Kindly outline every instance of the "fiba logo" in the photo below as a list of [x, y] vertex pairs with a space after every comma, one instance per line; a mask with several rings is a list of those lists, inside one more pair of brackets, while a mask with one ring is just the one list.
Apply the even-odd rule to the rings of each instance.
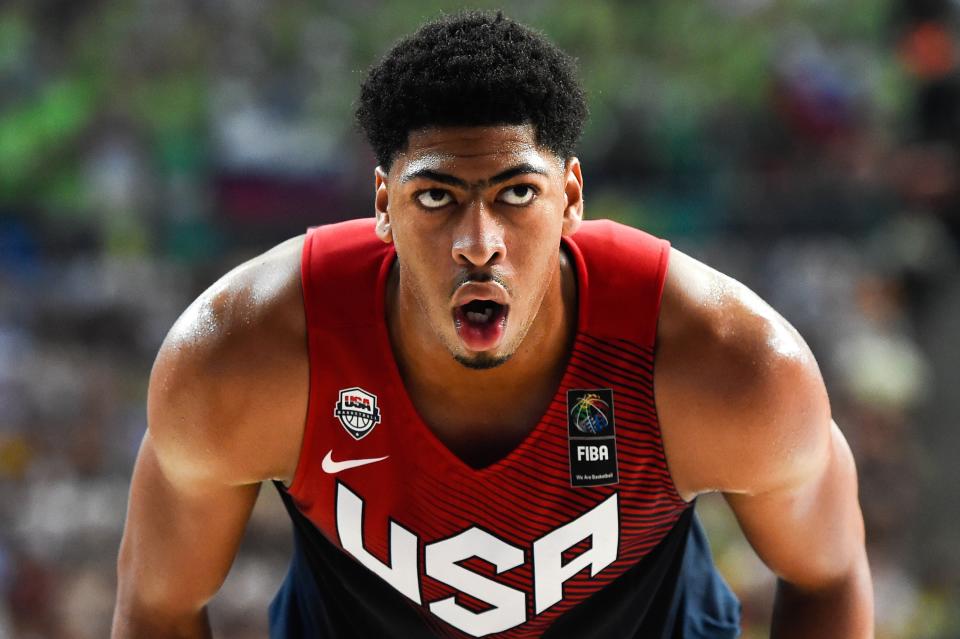
[[570, 389], [567, 394], [568, 422], [568, 437], [571, 487], [586, 487], [612, 485], [619, 482], [619, 473], [617, 460], [613, 389], [606, 388], [596, 389]]
[[377, 406], [377, 396], [358, 387], [339, 390], [339, 398], [336, 404], [334, 414], [348, 433], [358, 440], [369, 434], [380, 421], [380, 412]]
[[602, 398], [598, 392], [587, 392], [573, 402], [570, 412], [571, 422], [579, 432], [592, 435], [602, 434], [609, 426], [611, 421], [608, 417], [609, 409], [609, 403]]

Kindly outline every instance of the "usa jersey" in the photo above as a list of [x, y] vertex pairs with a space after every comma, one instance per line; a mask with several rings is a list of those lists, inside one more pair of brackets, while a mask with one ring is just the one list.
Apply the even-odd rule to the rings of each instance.
[[394, 358], [385, 321], [386, 281], [396, 258], [393, 247], [378, 240], [370, 218], [310, 229], [301, 256], [310, 367], [309, 409], [297, 468], [289, 489], [274, 481], [294, 524], [295, 551], [287, 577], [270, 607], [271, 637], [664, 637], [736, 637], [740, 607], [715, 570], [692, 507], [676, 491], [665, 459], [653, 393], [654, 346], [659, 308], [669, 254], [668, 242], [608, 221], [587, 222], [562, 245], [574, 265], [578, 293], [577, 332], [563, 377], [545, 414], [518, 446], [500, 460], [477, 470], [453, 454], [420, 418], [405, 389]]

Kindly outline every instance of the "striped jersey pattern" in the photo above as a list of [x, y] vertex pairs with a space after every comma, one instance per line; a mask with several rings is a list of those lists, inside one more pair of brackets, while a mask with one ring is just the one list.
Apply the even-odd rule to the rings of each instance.
[[[423, 497], [419, 517], [429, 524], [430, 537], [441, 538], [468, 522], [491, 521], [502, 536], [519, 547], [529, 547], [531, 540], [546, 531], [563, 525], [571, 503], [583, 513], [617, 493], [621, 530], [619, 558], [594, 578], [585, 570], [564, 584], [564, 600], [535, 617], [532, 597], [528, 597], [527, 624], [497, 636], [521, 639], [538, 637], [563, 613], [577, 605], [632, 567], [660, 542], [688, 506], [675, 491], [662, 448], [652, 391], [653, 350], [622, 340], [605, 340], [582, 334], [576, 340], [568, 367], [569, 371], [543, 420], [548, 425], [539, 437], [521, 443], [515, 463], [497, 472], [496, 481], [472, 481], [463, 485], [445, 486], [425, 478], [415, 486]], [[614, 396], [620, 481], [618, 485], [585, 489], [571, 489], [567, 439], [567, 390], [611, 387]], [[496, 576], [489, 563], [469, 559], [463, 566], [516, 588], [530, 591], [532, 566], [528, 563]], [[430, 579], [424, 585], [425, 601], [435, 601], [455, 594], [449, 587]], [[427, 614], [430, 625], [438, 636], [469, 637]], [[480, 612], [485, 604], [460, 594], [461, 603]], [[572, 558], [584, 550], [589, 540], [567, 551]]]
[[[482, 469], [471, 468], [451, 452], [419, 417], [398, 372], [384, 318], [384, 291], [395, 257], [394, 249], [375, 238], [372, 220], [359, 220], [310, 230], [303, 249], [303, 281], [311, 370], [309, 411], [297, 471], [289, 488], [280, 488], [296, 524], [310, 527], [298, 537], [307, 555], [328, 556], [327, 543], [356, 567], [330, 577], [317, 572], [345, 564], [338, 556], [297, 572], [313, 572], [309, 586], [292, 582], [276, 615], [308, 616], [335, 604], [303, 600], [317, 586], [342, 609], [365, 611], [355, 623], [375, 619], [384, 602], [364, 595], [368, 569], [392, 587], [386, 589], [423, 622], [423, 636], [456, 637], [484, 636], [522, 638], [539, 636], [629, 571], [649, 555], [657, 555], [646, 599], [677, 584], [662, 577], [664, 566], [679, 566], [684, 544], [671, 544], [664, 558], [652, 552], [691, 507], [678, 495], [665, 460], [653, 391], [655, 331], [669, 247], [666, 242], [611, 222], [589, 222], [563, 243], [576, 270], [579, 306], [577, 332], [563, 377], [546, 412], [521, 443], [502, 459]], [[609, 485], [573, 486], [568, 393], [596, 389], [612, 400], [617, 481]], [[344, 393], [359, 394], [379, 421], [358, 437], [338, 415]], [[455, 619], [490, 617], [505, 610], [508, 601], [515, 623], [494, 632]], [[321, 461], [328, 454], [339, 460], [385, 458], [374, 463], [333, 473], [323, 471]], [[322, 636], [351, 636], [349, 623], [337, 631], [331, 611], [321, 622], [330, 627]], [[456, 561], [449, 558], [469, 543], [478, 544], [476, 553]], [[624, 603], [625, 617], [643, 606]], [[623, 588], [622, 602], [639, 595]], [[569, 546], [554, 544], [560, 538], [573, 540]], [[553, 563], [544, 560], [551, 542]], [[429, 563], [444, 553], [448, 560]]]

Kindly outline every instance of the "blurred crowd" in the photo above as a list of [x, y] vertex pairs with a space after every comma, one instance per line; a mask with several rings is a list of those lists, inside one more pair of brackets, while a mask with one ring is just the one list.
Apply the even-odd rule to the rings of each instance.
[[[322, 3], [234, 0], [10, 0], [0, 4], [0, 639], [107, 637], [115, 588], [115, 565], [133, 462], [146, 426], [144, 403], [151, 361], [169, 326], [193, 298], [232, 266], [311, 225], [372, 214], [373, 156], [353, 126], [351, 108], [363, 70], [396, 39], [442, 9], [456, 9], [450, 2], [392, 3], [376, 0]], [[613, 218], [667, 237], [677, 247], [750, 285], [800, 330], [816, 354], [829, 389], [835, 417], [857, 457], [881, 638], [944, 639], [960, 636], [960, 559], [954, 530], [960, 523], [960, 392], [960, 135], [960, 5], [950, 0], [740, 0], [593, 2], [531, 0], [505, 12], [545, 32], [579, 60], [592, 112], [581, 148], [588, 216]], [[281, 581], [291, 547], [290, 523], [270, 486], [264, 488], [237, 562], [210, 612], [218, 637], [264, 637], [267, 604]], [[744, 637], [765, 637], [774, 579], [752, 554], [718, 498], [700, 504], [720, 567], [745, 604]]]

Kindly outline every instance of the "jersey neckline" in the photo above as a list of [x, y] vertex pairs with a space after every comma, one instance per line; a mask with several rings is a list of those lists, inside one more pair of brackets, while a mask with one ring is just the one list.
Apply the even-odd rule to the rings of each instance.
[[581, 340], [588, 323], [588, 281], [584, 258], [579, 248], [570, 237], [561, 237], [562, 247], [566, 249], [574, 266], [577, 294], [577, 323], [573, 340], [564, 364], [563, 373], [546, 409], [532, 429], [506, 454], [486, 466], [476, 468], [468, 464], [442, 441], [424, 420], [415, 406], [400, 372], [386, 322], [386, 284], [396, 257], [395, 248], [391, 244], [383, 257], [378, 273], [375, 291], [376, 338], [384, 352], [388, 354], [387, 372], [388, 382], [397, 386], [405, 409], [412, 418], [412, 428], [421, 431], [431, 447], [436, 449], [444, 463], [453, 467], [457, 472], [468, 475], [482, 475], [498, 471], [511, 464], [542, 437], [549, 425], [546, 418], [554, 402], [560, 401], [565, 406], [562, 395], [564, 388], [568, 387], [572, 372], [570, 362], [574, 350]]

